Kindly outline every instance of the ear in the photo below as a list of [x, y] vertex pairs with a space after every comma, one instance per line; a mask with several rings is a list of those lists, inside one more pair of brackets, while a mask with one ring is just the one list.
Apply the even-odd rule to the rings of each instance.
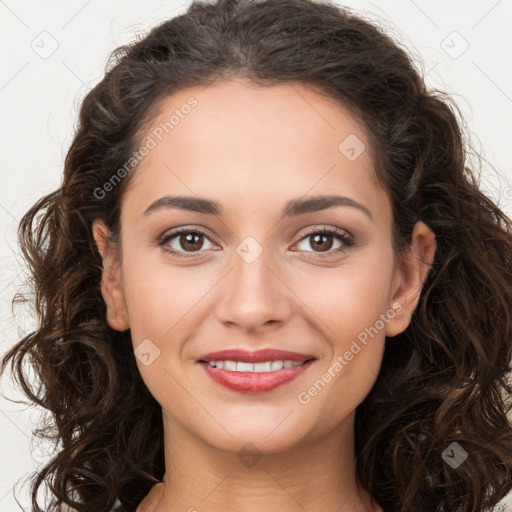
[[435, 235], [425, 223], [418, 221], [415, 225], [413, 230], [411, 244], [400, 257], [400, 265], [395, 271], [393, 278], [391, 304], [396, 315], [387, 322], [385, 333], [387, 337], [392, 337], [404, 331], [409, 324], [413, 313], [418, 304], [423, 284], [432, 265], [436, 248]]
[[126, 331], [129, 327], [129, 321], [125, 298], [122, 283], [122, 278], [120, 265], [115, 256], [115, 252], [111, 247], [108, 242], [109, 229], [102, 220], [97, 219], [93, 222], [92, 229], [93, 235], [100, 254], [103, 260], [103, 269], [101, 285], [101, 291], [107, 307], [107, 321], [110, 327], [119, 331]]

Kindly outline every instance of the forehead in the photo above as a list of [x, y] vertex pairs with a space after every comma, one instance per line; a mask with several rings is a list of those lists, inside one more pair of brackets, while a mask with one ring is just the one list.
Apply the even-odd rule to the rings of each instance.
[[[213, 152], [221, 140], [229, 139], [233, 150], [237, 141], [246, 143], [250, 141], [268, 144], [268, 150], [273, 152], [294, 149], [300, 157], [312, 151], [319, 152], [323, 149], [338, 149], [338, 144], [349, 134], [357, 135], [361, 140], [366, 138], [365, 129], [355, 120], [346, 107], [330, 97], [322, 94], [303, 84], [290, 82], [271, 86], [259, 86], [242, 78], [226, 81], [218, 81], [206, 86], [183, 89], [161, 100], [152, 121], [146, 131], [146, 135], [152, 135], [156, 141], [172, 144], [172, 139], [185, 151], [200, 144]], [[258, 153], [266, 148], [258, 147]], [[251, 147], [243, 147], [247, 151]]]
[[141, 137], [141, 142], [150, 148], [136, 169], [128, 190], [137, 188], [136, 201], [141, 205], [167, 191], [179, 189], [189, 195], [211, 196], [212, 189], [224, 194], [232, 193], [240, 197], [249, 192], [245, 198], [250, 201], [256, 198], [283, 201], [284, 196], [297, 197], [311, 192], [326, 193], [353, 192], [363, 201], [375, 202], [375, 195], [382, 192], [375, 179], [368, 139], [364, 129], [341, 103], [302, 84], [292, 83], [269, 86], [259, 86], [242, 79], [213, 83], [207, 86], [185, 88], [163, 99], [158, 106], [157, 112]]

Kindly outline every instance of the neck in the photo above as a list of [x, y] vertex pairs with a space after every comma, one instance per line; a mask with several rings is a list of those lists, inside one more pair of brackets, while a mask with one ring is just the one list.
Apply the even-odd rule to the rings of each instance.
[[320, 438], [297, 444], [285, 452], [250, 455], [250, 445], [245, 444], [245, 449], [228, 452], [205, 443], [186, 430], [164, 413], [164, 422], [166, 474], [162, 483], [154, 486], [138, 507], [137, 512], [172, 512], [179, 511], [198, 512], [205, 509], [211, 512], [259, 512], [268, 510], [322, 512], [376, 512], [381, 510], [356, 479], [354, 445], [354, 415], [349, 416], [337, 429]]

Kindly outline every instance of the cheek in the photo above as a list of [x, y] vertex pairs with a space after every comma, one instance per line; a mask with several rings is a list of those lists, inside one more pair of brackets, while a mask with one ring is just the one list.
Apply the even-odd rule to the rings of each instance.
[[[378, 265], [355, 265], [334, 270], [329, 275], [318, 273], [313, 288], [310, 281], [303, 283], [300, 293], [309, 309], [316, 314], [309, 318], [315, 318], [315, 327], [320, 330], [327, 341], [326, 347], [328, 351], [315, 377], [299, 398], [300, 403], [308, 406], [321, 416], [323, 411], [331, 411], [322, 418], [325, 429], [333, 425], [353, 410], [362, 402], [373, 386], [380, 370], [385, 342], [385, 323], [394, 317], [394, 312], [389, 303], [390, 284], [392, 273], [392, 265], [383, 264], [382, 258]], [[337, 412], [333, 415], [333, 405]]]
[[[129, 318], [132, 342], [140, 374], [147, 387], [156, 400], [166, 409], [185, 410], [187, 402], [194, 391], [193, 384], [187, 381], [186, 392], [183, 387], [182, 368], [182, 349], [198, 325], [197, 312], [201, 297], [207, 293], [207, 283], [200, 284], [200, 279], [194, 279], [193, 274], [156, 265], [148, 265], [142, 260], [139, 265], [135, 259], [126, 264], [124, 273], [126, 301]], [[141, 357], [145, 353], [149, 353], [149, 357]]]
[[[209, 295], [219, 280], [219, 276], [193, 266], [176, 268], [158, 263], [148, 264], [143, 258], [126, 260], [124, 267], [124, 285], [133, 347], [136, 354], [150, 352], [150, 358], [137, 357], [136, 361], [142, 378], [153, 396], [164, 408], [182, 410], [186, 410], [186, 405], [190, 400], [190, 393], [194, 393], [194, 383], [184, 377], [183, 372], [189, 371], [194, 363], [190, 360], [191, 354], [187, 342], [196, 333], [198, 326], [204, 321], [205, 309], [214, 307]], [[188, 392], [183, 389], [184, 378]]]
[[143, 257], [138, 259], [134, 258], [124, 264], [124, 288], [132, 336], [135, 345], [145, 338], [159, 340], [165, 349], [165, 340], [176, 338], [176, 334], [183, 331], [185, 325], [193, 325], [194, 319], [198, 321], [197, 313], [200, 309], [201, 301], [214, 287], [218, 279], [209, 272], [193, 266], [173, 267], [165, 264], [145, 261]]
[[326, 269], [322, 272], [317, 272], [309, 277], [304, 277], [296, 282], [298, 294], [306, 306], [313, 312], [317, 319], [316, 324], [330, 341], [333, 349], [341, 354], [350, 347], [350, 342], [354, 339], [364, 339], [366, 332], [369, 338], [384, 337], [384, 324], [378, 319], [391, 307], [389, 303], [392, 268], [381, 261], [378, 263], [371, 261], [367, 263], [360, 261], [338, 268]]

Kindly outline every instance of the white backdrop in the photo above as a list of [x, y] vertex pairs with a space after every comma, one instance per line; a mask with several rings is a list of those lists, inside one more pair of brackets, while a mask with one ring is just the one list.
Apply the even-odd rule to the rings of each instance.
[[[101, 79], [109, 52], [161, 20], [185, 11], [190, 2], [154, 0], [46, 0], [0, 0], [0, 43], [1, 61], [0, 84], [0, 141], [1, 155], [0, 222], [2, 241], [0, 248], [0, 353], [5, 353], [30, 326], [30, 318], [13, 317], [10, 302], [24, 279], [16, 239], [17, 224], [27, 209], [40, 197], [59, 186], [65, 154], [71, 141], [80, 102], [89, 89]], [[500, 181], [489, 167], [483, 176], [482, 184], [508, 214], [512, 216], [512, 194], [505, 181], [512, 182], [512, 69], [510, 55], [512, 47], [512, 0], [391, 0], [379, 2], [339, 0], [335, 3], [363, 11], [372, 18], [377, 18], [423, 62], [429, 85], [454, 94], [472, 132], [477, 150], [503, 175]], [[18, 481], [17, 494], [23, 507], [29, 510], [29, 502], [23, 480], [49, 457], [49, 447], [42, 447], [30, 442], [30, 433], [40, 411], [13, 404], [0, 395], [0, 512], [20, 510], [13, 497], [13, 487]], [[1, 394], [17, 399], [24, 399], [4, 377]]]

